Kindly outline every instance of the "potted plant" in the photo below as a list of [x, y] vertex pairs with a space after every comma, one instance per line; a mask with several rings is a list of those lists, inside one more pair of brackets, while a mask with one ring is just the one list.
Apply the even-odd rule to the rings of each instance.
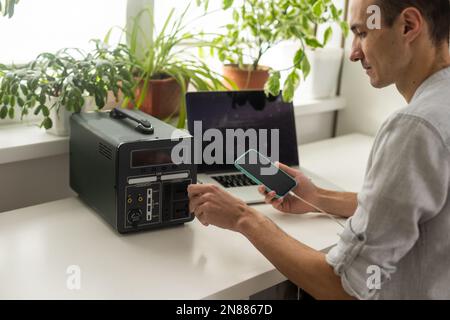
[[14, 14], [15, 5], [20, 1], [18, 0], [0, 0], [0, 15], [4, 16], [8, 16], [10, 19]]
[[300, 95], [299, 96], [302, 100], [327, 99], [336, 96], [339, 79], [339, 75], [342, 59], [344, 52], [342, 48], [331, 47], [327, 48], [322, 48], [312, 51], [307, 51], [307, 55], [311, 63], [311, 72], [308, 78], [303, 82], [299, 88]]
[[[311, 68], [306, 52], [306, 48], [323, 48], [332, 36], [332, 30], [331, 26], [327, 28], [322, 39], [318, 39], [316, 32], [317, 25], [336, 21], [347, 35], [349, 26], [341, 18], [342, 11], [337, 9], [331, 0], [242, 0], [238, 1], [224, 0], [223, 4], [224, 10], [232, 10], [232, 22], [223, 27], [225, 31], [213, 39], [213, 51], [224, 64], [224, 75], [233, 80], [240, 89], [264, 89], [269, 94], [278, 95], [283, 87], [283, 97], [285, 101], [292, 101], [295, 90], [301, 82], [300, 74], [303, 74], [303, 79], [307, 77]], [[291, 67], [284, 71], [290, 71], [282, 87], [280, 83], [282, 70], [272, 70], [267, 66], [261, 66], [260, 61], [267, 52], [281, 42], [288, 40], [299, 41], [299, 47], [294, 56]]]
[[77, 49], [63, 49], [55, 53], [42, 53], [34, 60], [23, 66], [0, 66], [0, 119], [9, 118], [14, 118], [16, 110], [20, 110], [21, 119], [32, 111], [35, 115], [42, 115], [43, 119], [40, 126], [57, 135], [69, 135], [68, 118], [71, 112], [80, 112], [85, 105], [87, 97], [92, 97], [98, 109], [105, 107], [110, 90], [117, 99], [120, 91], [133, 97], [132, 87], [134, 86], [128, 64], [121, 64], [122, 58], [116, 58], [127, 53], [121, 46], [112, 50], [104, 47], [97, 41], [95, 50], [87, 54]]
[[[126, 95], [123, 105], [126, 106], [130, 105], [154, 116], [166, 120], [177, 114], [179, 115], [177, 127], [185, 128], [186, 111], [185, 98], [189, 83], [195, 90], [225, 90], [223, 77], [210, 69], [211, 68], [190, 51], [194, 48], [199, 48], [205, 45], [201, 32], [196, 33], [188, 29], [190, 23], [185, 23], [185, 17], [189, 7], [188, 5], [181, 15], [175, 16], [175, 9], [171, 10], [162, 27], [158, 29], [154, 22], [152, 9], [144, 9], [134, 19], [129, 28], [125, 30], [128, 39], [129, 61], [133, 69], [133, 74], [136, 80], [135, 95], [135, 101]], [[140, 27], [142, 19], [149, 19], [153, 36], [147, 38]]]

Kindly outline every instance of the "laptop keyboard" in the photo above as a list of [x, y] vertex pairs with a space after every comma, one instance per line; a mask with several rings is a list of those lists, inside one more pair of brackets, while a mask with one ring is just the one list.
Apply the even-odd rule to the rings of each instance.
[[253, 186], [257, 185], [256, 183], [243, 174], [234, 174], [234, 175], [212, 176], [212, 178], [226, 188], [236, 187]]

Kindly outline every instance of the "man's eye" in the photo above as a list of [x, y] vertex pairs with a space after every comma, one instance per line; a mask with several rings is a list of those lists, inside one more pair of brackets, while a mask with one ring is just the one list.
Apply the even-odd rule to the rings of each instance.
[[367, 35], [367, 33], [365, 32], [361, 32], [356, 35], [360, 38], [365, 38]]

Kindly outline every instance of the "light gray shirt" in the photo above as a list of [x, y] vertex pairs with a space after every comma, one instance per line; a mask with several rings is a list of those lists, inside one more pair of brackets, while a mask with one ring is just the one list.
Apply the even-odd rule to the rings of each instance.
[[384, 123], [378, 133], [369, 159], [363, 186], [358, 196], [358, 206], [354, 215], [349, 219], [337, 245], [330, 250], [326, 257], [327, 261], [341, 278], [343, 286], [347, 293], [360, 299], [450, 299], [450, 200], [449, 196], [450, 178], [450, 68], [446, 68], [434, 74], [423, 83], [416, 92], [409, 106], [405, 107], [394, 114]]

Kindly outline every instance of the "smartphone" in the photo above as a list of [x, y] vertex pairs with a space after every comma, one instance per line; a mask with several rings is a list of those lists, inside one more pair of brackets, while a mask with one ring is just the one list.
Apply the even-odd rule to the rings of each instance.
[[275, 191], [277, 199], [285, 196], [293, 189], [297, 186], [297, 181], [285, 172], [277, 167], [265, 156], [253, 149], [250, 149], [236, 160], [234, 164], [236, 168], [252, 180], [259, 185], [264, 185], [268, 192]]

